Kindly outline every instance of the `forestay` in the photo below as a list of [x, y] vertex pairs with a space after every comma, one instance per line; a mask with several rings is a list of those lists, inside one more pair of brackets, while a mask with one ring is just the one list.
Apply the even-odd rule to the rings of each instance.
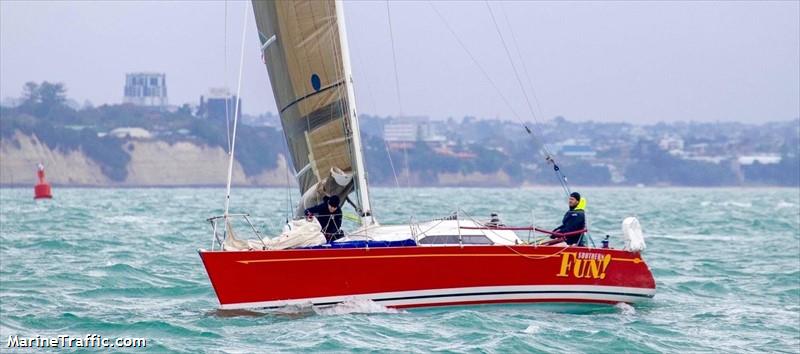
[[300, 216], [303, 209], [321, 201], [323, 195], [337, 195], [344, 201], [353, 191], [357, 197], [349, 199], [364, 221], [371, 221], [361, 149], [345, 38], [340, 36], [344, 31], [341, 3], [332, 1], [254, 1], [253, 6], [264, 58], [301, 193], [303, 197], [297, 207], [296, 216]]

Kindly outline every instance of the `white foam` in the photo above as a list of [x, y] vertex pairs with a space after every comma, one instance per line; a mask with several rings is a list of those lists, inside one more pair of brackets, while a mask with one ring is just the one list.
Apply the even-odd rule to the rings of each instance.
[[775, 207], [780, 209], [783, 208], [791, 208], [795, 206], [795, 204], [790, 202], [780, 201]]
[[632, 315], [636, 314], [636, 311], [634, 307], [626, 303], [624, 303], [620, 302], [615, 305], [616, 308], [620, 310], [623, 315]]
[[355, 313], [400, 313], [401, 311], [396, 309], [388, 308], [373, 301], [368, 299], [362, 299], [354, 298], [329, 307], [314, 307], [314, 311], [319, 315], [339, 315]]
[[724, 207], [733, 207], [746, 208], [750, 208], [752, 207], [752, 203], [746, 202], [726, 201], [719, 203], [714, 203], [710, 201], [702, 201], [700, 204], [701, 206], [706, 207], [711, 205], [714, 204], [720, 205]]
[[313, 307], [312, 303], [308, 302], [309, 303], [304, 303], [292, 305], [285, 306], [272, 310], [276, 313], [287, 315], [305, 314], [309, 313], [313, 311]]
[[532, 334], [536, 333], [540, 331], [540, 327], [534, 324], [532, 324], [528, 326], [523, 332], [528, 334]]

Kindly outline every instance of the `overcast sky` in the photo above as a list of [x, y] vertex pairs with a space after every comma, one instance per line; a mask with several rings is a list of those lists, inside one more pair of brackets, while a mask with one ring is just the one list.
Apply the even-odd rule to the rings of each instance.
[[[800, 1], [761, 2], [672, 2], [495, 2], [491, 6], [519, 72], [533, 102], [535, 114], [547, 120], [559, 114], [571, 120], [621, 121], [646, 123], [683, 120], [756, 122], [800, 117]], [[166, 72], [170, 103], [196, 103], [209, 88], [227, 85], [236, 90], [245, 7], [249, 9], [249, 2], [73, 2], [15, 1], [1, 0], [0, 5], [0, 98], [17, 97], [25, 81], [56, 81], [66, 83], [69, 97], [98, 104], [121, 102], [125, 72], [148, 71]], [[529, 120], [530, 116], [522, 91], [484, 2], [432, 2], [495, 83], [496, 90], [462, 48], [427, 1], [390, 2], [400, 88], [399, 99], [395, 85], [386, 1], [347, 1], [345, 9], [358, 104], [361, 113], [384, 115], [426, 115], [435, 118], [471, 116]], [[252, 11], [248, 12], [242, 87], [243, 110], [252, 114], [276, 110], [265, 68], [261, 61]], [[227, 76], [225, 64], [226, 17], [227, 21]]]

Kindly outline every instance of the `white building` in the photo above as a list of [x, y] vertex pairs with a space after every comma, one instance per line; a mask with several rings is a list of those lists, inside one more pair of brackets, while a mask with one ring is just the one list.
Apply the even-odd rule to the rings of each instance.
[[126, 74], [126, 79], [123, 102], [140, 106], [144, 106], [164, 108], [168, 105], [167, 91], [164, 73], [151, 73], [142, 72], [138, 73], [130, 73]]
[[738, 161], [740, 165], [751, 165], [757, 162], [760, 164], [777, 164], [781, 162], [782, 158], [778, 155], [772, 155], [766, 154], [764, 155], [747, 155], [738, 157]]
[[677, 150], [682, 151], [684, 147], [684, 141], [680, 137], [674, 136], [664, 136], [659, 142], [659, 146], [662, 150], [669, 151]]
[[152, 134], [147, 130], [143, 128], [137, 127], [119, 127], [121, 128], [116, 128], [110, 131], [108, 134], [117, 138], [126, 139], [148, 139], [152, 138]]
[[384, 127], [384, 140], [388, 142], [416, 142], [418, 137], [418, 127], [416, 123], [410, 122], [398, 122], [394, 121], [390, 123], [387, 123]]
[[402, 142], [411, 143], [419, 141], [430, 143], [443, 143], [447, 139], [442, 135], [437, 133], [435, 126], [430, 121], [429, 117], [419, 116], [414, 117], [407, 117], [395, 118], [383, 126], [384, 139], [388, 142]]
[[554, 145], [558, 154], [567, 157], [572, 157], [584, 159], [590, 159], [596, 157], [597, 153], [591, 146], [590, 141], [586, 139], [568, 139]]

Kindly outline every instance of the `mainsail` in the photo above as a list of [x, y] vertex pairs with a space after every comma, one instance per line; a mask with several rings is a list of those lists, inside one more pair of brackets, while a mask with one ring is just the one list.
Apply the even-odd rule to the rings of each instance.
[[[372, 222], [355, 105], [341, 1], [311, 0], [275, 1], [252, 0], [264, 58], [301, 193], [303, 197], [297, 207], [296, 216], [302, 215], [303, 209], [319, 202], [324, 196], [337, 195], [343, 200], [348, 200], [355, 208], [365, 225]], [[354, 191], [357, 198], [347, 198]]]

